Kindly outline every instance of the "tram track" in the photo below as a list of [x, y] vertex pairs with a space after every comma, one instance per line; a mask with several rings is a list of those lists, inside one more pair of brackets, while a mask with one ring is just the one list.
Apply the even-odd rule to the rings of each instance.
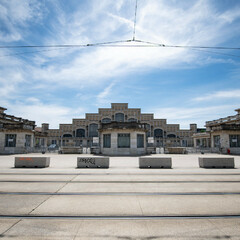
[[0, 219], [34, 219], [41, 220], [50, 219], [54, 220], [58, 219], [71, 220], [150, 220], [171, 219], [227, 219], [240, 218], [240, 214], [236, 214], [212, 215], [200, 215], [195, 214], [191, 215], [125, 215], [119, 216], [121, 215], [114, 215], [110, 216], [104, 215], [93, 216], [89, 215], [40, 215], [0, 215]]
[[205, 195], [203, 196], [212, 195], [214, 196], [219, 195], [240, 195], [240, 192], [0, 192], [0, 195], [36, 195], [57, 196], [188, 196]]

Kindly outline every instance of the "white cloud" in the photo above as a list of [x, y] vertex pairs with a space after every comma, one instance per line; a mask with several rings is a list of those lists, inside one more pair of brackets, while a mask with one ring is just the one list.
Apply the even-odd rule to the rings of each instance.
[[23, 31], [28, 24], [31, 19], [31, 23], [38, 20], [42, 18], [43, 10], [46, 10], [43, 6], [39, 1], [35, 0], [21, 0], [21, 3], [17, 0], [2, 0], [0, 3], [0, 20], [2, 27], [1, 31], [0, 32], [0, 41], [5, 42], [9, 42], [22, 40], [27, 32]]
[[112, 83], [109, 84], [111, 85], [109, 85], [101, 92], [97, 95], [97, 104], [100, 104], [112, 102], [109, 99], [110, 94], [111, 96], [112, 90], [112, 89], [115, 84], [113, 81]]
[[225, 12], [219, 15], [220, 19], [224, 19], [222, 20], [228, 23], [231, 23], [235, 21], [236, 19], [240, 17], [240, 8], [238, 7], [236, 8], [235, 8], [231, 10]]
[[31, 98], [28, 104], [23, 104], [25, 103], [18, 102], [17, 105], [8, 103], [5, 107], [8, 109], [6, 113], [10, 114], [10, 113], [16, 116], [28, 119], [34, 121], [36, 121], [36, 125], [40, 127], [42, 123], [48, 123], [50, 124], [50, 128], [58, 128], [60, 123], [72, 123], [72, 118], [80, 117], [84, 117], [84, 113], [85, 113], [83, 108], [72, 108], [60, 106], [56, 104], [44, 104], [37, 99]]
[[158, 108], [152, 109], [152, 112], [156, 113], [155, 114], [155, 118], [167, 119], [167, 123], [175, 124], [179, 124], [184, 128], [189, 128], [189, 124], [193, 123], [197, 123], [199, 128], [200, 127], [204, 127], [206, 121], [209, 121], [230, 115], [234, 115], [234, 110], [238, 107], [235, 105], [215, 105], [217, 106], [201, 107], [184, 107]]
[[220, 91], [216, 92], [201, 96], [202, 97], [197, 97], [192, 100], [194, 101], [200, 102], [203, 101], [209, 101], [221, 99], [229, 99], [240, 98], [240, 89], [236, 89], [234, 90], [224, 91]]
[[[121, 79], [128, 74], [146, 72], [155, 70], [193, 67], [215, 63], [231, 62], [220, 57], [207, 57], [197, 51], [169, 48], [113, 48], [89, 48], [82, 49], [54, 50], [31, 55], [20, 61], [19, 56], [0, 58], [0, 86], [1, 104], [7, 104], [6, 100], [18, 99], [26, 93], [26, 89], [22, 91], [24, 87], [32, 90], [41, 89], [47, 92], [51, 89], [66, 88], [78, 89], [81, 97], [85, 100], [88, 96], [82, 96], [86, 89], [93, 89], [90, 95], [95, 100], [92, 96], [97, 96], [98, 101], [103, 103], [110, 99], [111, 93], [114, 86], [112, 79]], [[180, 1], [169, 1], [149, 0], [147, 1], [138, 1], [139, 5], [137, 16], [136, 38], [154, 42], [158, 42], [166, 44], [190, 45], [216, 45], [223, 44], [230, 38], [238, 33], [239, 27], [236, 23], [240, 16], [239, 8], [220, 12], [216, 11], [211, 1], [206, 0], [186, 1], [189, 3], [182, 8]], [[88, 7], [82, 9], [77, 6], [74, 12], [69, 15], [67, 11], [61, 7], [59, 1], [53, 1], [55, 5], [53, 17], [49, 16], [49, 22], [43, 35], [39, 40], [40, 44], [75, 44], [110, 41], [132, 38], [135, 1], [92, 0], [87, 2]], [[14, 41], [23, 39], [30, 23], [43, 18], [46, 8], [41, 9], [37, 1], [23, 0], [19, 5], [17, 0], [2, 0], [0, 4], [0, 21], [6, 24], [8, 31], [5, 35], [0, 34], [0, 41]], [[60, 122], [67, 122], [71, 120], [72, 114], [72, 109], [63, 107], [53, 104], [48, 105], [41, 102], [41, 96], [34, 96], [30, 90], [29, 97], [30, 105], [18, 104], [20, 117], [22, 110], [31, 119], [36, 119], [40, 122], [50, 122], [54, 124], [56, 118]], [[159, 110], [160, 115], [165, 115], [169, 119], [178, 120], [185, 122], [203, 117], [207, 120], [212, 120], [212, 115], [206, 115], [202, 113], [216, 109], [211, 107], [190, 109], [184, 108], [179, 110], [175, 108]], [[232, 94], [239, 97], [239, 90], [217, 92], [196, 98], [195, 101], [205, 101], [217, 98], [230, 98]], [[100, 93], [95, 90], [100, 88], [104, 90]], [[32, 117], [31, 111], [37, 114]], [[170, 114], [175, 111], [177, 115]], [[27, 39], [28, 45], [31, 39]]]
[[[168, 69], [181, 67], [189, 65], [192, 67], [203, 64], [211, 64], [215, 62], [223, 62], [221, 56], [213, 57], [204, 57], [201, 52], [179, 49], [169, 48], [165, 49], [155, 48], [105, 48], [88, 48], [79, 50], [73, 49], [46, 52], [35, 58], [36, 67], [31, 67], [31, 76], [37, 81], [41, 81], [58, 85], [80, 87], [100, 85], [109, 81], [108, 79], [122, 76], [135, 71], [151, 71], [154, 69]], [[141, 39], [168, 44], [216, 45], [225, 41], [234, 34], [235, 27], [227, 28], [229, 21], [224, 20], [223, 14], [217, 13], [212, 5], [207, 1], [196, 1], [185, 8], [179, 8], [179, 5], [167, 4], [163, 1], [152, 0], [140, 2], [138, 10], [136, 36]], [[58, 21], [54, 23], [53, 33], [51, 37], [44, 40], [50, 44], [62, 42], [70, 44], [89, 43], [89, 42], [131, 38], [134, 12], [130, 16], [124, 12], [130, 3], [114, 3], [108, 0], [106, 0], [96, 5], [96, 1], [92, 1], [88, 13], [83, 13], [81, 9], [77, 9], [71, 16], [67, 16], [62, 9], [58, 6], [57, 11], [58, 15], [57, 17]], [[231, 16], [231, 23], [239, 17], [238, 11], [233, 9], [226, 12], [226, 16]], [[71, 28], [67, 27], [71, 21]]]

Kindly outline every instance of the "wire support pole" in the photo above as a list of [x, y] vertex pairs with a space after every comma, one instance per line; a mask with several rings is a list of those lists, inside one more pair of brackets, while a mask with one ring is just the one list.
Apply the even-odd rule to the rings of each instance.
[[136, 0], [135, 9], [135, 14], [134, 21], [133, 34], [133, 39], [131, 40], [135, 41], [136, 25], [136, 21], [137, 13], [137, 1], [139, 0]]

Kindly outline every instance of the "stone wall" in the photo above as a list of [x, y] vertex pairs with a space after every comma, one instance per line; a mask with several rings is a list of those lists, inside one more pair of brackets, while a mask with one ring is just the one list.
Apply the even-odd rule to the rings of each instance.
[[[0, 154], [13, 154], [20, 153], [31, 152], [33, 151], [34, 139], [34, 134], [30, 132], [20, 132], [8, 131], [6, 132], [0, 132]], [[16, 134], [16, 147], [5, 147], [5, 135], [8, 134]], [[30, 147], [25, 147], [25, 136], [27, 135], [31, 135], [31, 142]]]
[[[228, 152], [228, 148], [230, 150], [230, 154], [240, 154], [240, 148], [238, 147], [230, 147], [229, 136], [230, 135], [240, 135], [240, 131], [217, 131], [213, 133], [212, 133], [211, 137], [211, 141], [213, 152], [219, 152], [225, 154], [229, 153]], [[220, 149], [216, 148], [214, 148], [214, 136], [220, 136]], [[214, 151], [215, 150], [217, 151]]]

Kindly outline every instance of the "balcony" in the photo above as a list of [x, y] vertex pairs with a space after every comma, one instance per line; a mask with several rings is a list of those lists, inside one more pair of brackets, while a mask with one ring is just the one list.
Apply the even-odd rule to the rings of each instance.
[[129, 122], [114, 122], [116, 121], [109, 123], [101, 123], [100, 128], [98, 130], [100, 131], [108, 129], [141, 129], [147, 131], [148, 131], [147, 126], [147, 124], [145, 123]]

